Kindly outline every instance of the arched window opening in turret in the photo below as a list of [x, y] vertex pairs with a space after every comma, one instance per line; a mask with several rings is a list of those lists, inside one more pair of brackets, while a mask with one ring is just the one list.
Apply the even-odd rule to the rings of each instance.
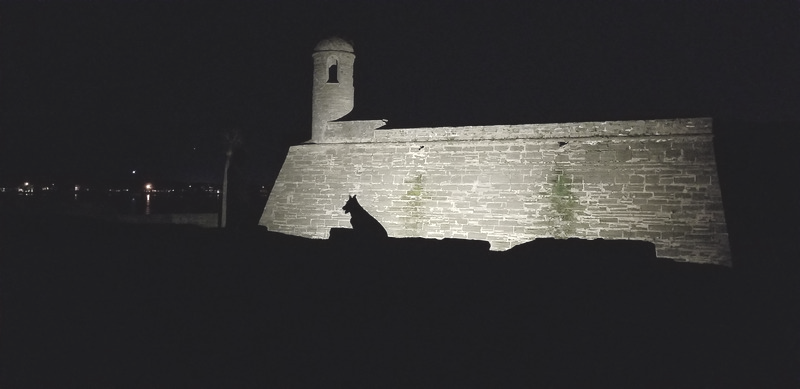
[[338, 83], [338, 61], [336, 61], [328, 67], [328, 79], [327, 83]]

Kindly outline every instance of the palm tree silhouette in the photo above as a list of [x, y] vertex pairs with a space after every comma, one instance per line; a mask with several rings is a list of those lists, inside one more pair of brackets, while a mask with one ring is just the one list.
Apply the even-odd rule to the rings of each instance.
[[237, 129], [229, 129], [224, 132], [223, 136], [226, 147], [226, 161], [223, 176], [222, 199], [222, 205], [219, 224], [220, 228], [225, 228], [227, 223], [228, 201], [228, 186], [230, 166], [234, 150], [242, 143], [242, 138], [241, 131]]

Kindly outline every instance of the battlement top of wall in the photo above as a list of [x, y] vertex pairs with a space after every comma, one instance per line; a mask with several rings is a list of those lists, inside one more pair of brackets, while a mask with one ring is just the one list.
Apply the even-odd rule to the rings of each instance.
[[591, 122], [476, 126], [411, 128], [382, 129], [387, 120], [349, 121], [329, 122], [324, 138], [315, 143], [374, 143], [399, 142], [495, 140], [506, 139], [551, 139], [584, 138], [637, 137], [676, 135], [712, 135], [712, 118], [677, 118], [671, 119]]
[[537, 139], [603, 137], [671, 135], [696, 135], [712, 133], [712, 118], [680, 118], [676, 119], [563, 123], [477, 126], [420, 128], [398, 129], [379, 129], [374, 131], [374, 142], [433, 141], [441, 141], [511, 139]]

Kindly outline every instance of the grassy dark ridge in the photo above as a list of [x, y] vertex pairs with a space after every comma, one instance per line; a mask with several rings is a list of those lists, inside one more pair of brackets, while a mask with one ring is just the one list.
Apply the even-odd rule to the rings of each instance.
[[615, 387], [681, 388], [796, 387], [796, 334], [787, 288], [769, 280], [748, 278], [724, 267], [680, 263], [652, 257], [652, 247], [640, 242], [536, 241], [505, 252], [489, 252], [481, 242], [392, 239], [379, 245], [364, 245], [346, 237], [327, 241], [291, 237], [256, 229], [230, 232], [181, 226], [125, 225], [73, 218], [34, 219], [6, 213], [0, 220], [2, 313], [1, 388], [337, 387], [505, 387], [588, 388]]

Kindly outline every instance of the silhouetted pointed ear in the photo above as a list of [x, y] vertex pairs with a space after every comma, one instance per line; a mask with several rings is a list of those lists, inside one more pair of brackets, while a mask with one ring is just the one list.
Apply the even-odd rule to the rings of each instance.
[[353, 195], [353, 197], [351, 198], [355, 199], [357, 195]]
[[353, 196], [349, 195], [348, 195], [350, 200], [351, 198], [352, 200]]

